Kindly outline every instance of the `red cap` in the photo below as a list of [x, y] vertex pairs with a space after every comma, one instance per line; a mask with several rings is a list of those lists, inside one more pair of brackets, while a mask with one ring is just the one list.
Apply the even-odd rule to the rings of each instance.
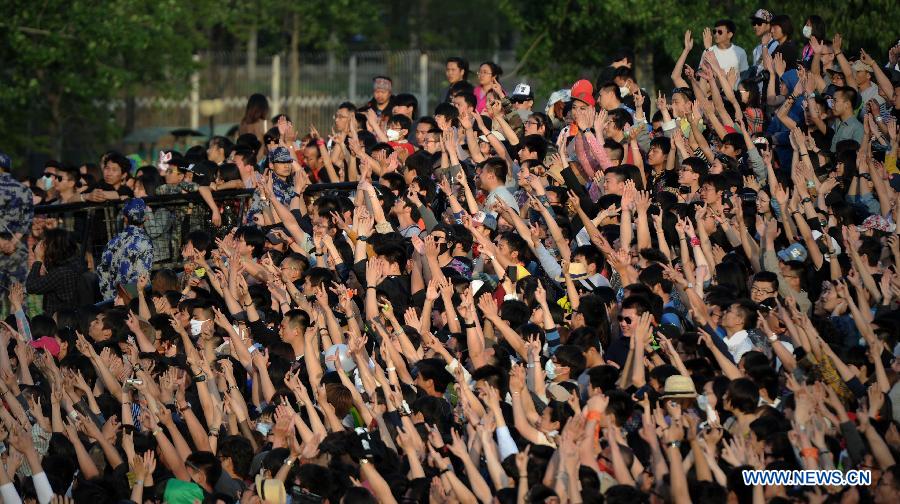
[[31, 346], [36, 349], [43, 349], [48, 351], [54, 358], [57, 357], [61, 349], [59, 344], [55, 338], [48, 336], [44, 336], [30, 342]]
[[579, 100], [593, 107], [596, 103], [593, 93], [593, 85], [587, 80], [583, 79], [576, 82], [571, 89], [571, 98]]

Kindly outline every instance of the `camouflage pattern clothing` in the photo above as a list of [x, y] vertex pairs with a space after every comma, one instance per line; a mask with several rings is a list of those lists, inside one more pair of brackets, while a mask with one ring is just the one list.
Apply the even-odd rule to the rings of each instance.
[[28, 188], [13, 178], [9, 173], [3, 172], [0, 177], [0, 232], [7, 232], [14, 235], [19, 233], [21, 236], [12, 255], [0, 254], [0, 292], [6, 293], [13, 280], [24, 284], [28, 271], [28, 250], [25, 242], [29, 236], [34, 215], [33, 193]]
[[111, 240], [106, 247], [97, 268], [100, 279], [100, 287], [103, 300], [110, 300], [115, 298], [117, 286], [135, 282], [140, 274], [149, 274], [153, 264], [153, 246], [150, 237], [142, 227], [129, 225]]
[[197, 192], [199, 188], [198, 183], [183, 181], [176, 184], [165, 184], [156, 188], [156, 195], [162, 195], [179, 194], [193, 192]]
[[[290, 207], [290, 203], [297, 194], [294, 187], [293, 180], [293, 176], [289, 176], [285, 181], [278, 177], [273, 177], [273, 192], [278, 201], [286, 207]], [[264, 203], [260, 198], [259, 191], [255, 192], [247, 214], [245, 222], [249, 224], [253, 224], [253, 217], [264, 209]]]

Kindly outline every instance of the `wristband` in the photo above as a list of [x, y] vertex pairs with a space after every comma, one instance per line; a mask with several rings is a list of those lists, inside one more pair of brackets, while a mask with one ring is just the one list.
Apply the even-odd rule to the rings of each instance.
[[669, 443], [667, 443], [667, 446], [671, 447], [680, 448], [682, 444], [681, 441], [673, 441]]
[[601, 422], [603, 417], [603, 414], [599, 412], [595, 411], [587, 411], [585, 415], [585, 419], [588, 421], [594, 421]]
[[198, 375], [193, 377], [193, 382], [197, 383], [204, 382], [206, 379], [206, 375], [205, 375], [201, 373], [201, 374]]
[[804, 448], [800, 450], [801, 454], [803, 458], [807, 458], [818, 459], [819, 453], [819, 449], [812, 447], [807, 447], [809, 448]]
[[695, 236], [691, 238], [690, 243], [692, 247], [700, 246], [701, 242], [699, 238]]
[[465, 323], [463, 326], [468, 329], [477, 327], [475, 326], [477, 325], [473, 322], [471, 323]]

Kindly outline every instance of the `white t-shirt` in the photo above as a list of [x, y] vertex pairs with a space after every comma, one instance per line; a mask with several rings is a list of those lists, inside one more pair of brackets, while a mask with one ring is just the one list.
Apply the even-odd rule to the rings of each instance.
[[735, 68], [739, 73], [739, 62], [737, 54], [735, 50], [735, 46], [733, 44], [727, 49], [720, 49], [717, 45], [713, 45], [710, 49], [716, 57], [718, 64], [726, 74], [731, 68]]

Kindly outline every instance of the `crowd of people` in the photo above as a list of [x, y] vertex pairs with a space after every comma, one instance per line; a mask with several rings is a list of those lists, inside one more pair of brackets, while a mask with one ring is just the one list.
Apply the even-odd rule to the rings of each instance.
[[[542, 111], [528, 82], [505, 90], [500, 66], [489, 61], [474, 68], [461, 56], [446, 60], [447, 92], [434, 110], [422, 111], [414, 95], [396, 93], [388, 76], [374, 77], [371, 101], [338, 106], [330, 135], [270, 111], [265, 96], [253, 95], [235, 138], [213, 137], [204, 148], [162, 152], [152, 167], [111, 151], [97, 165], [48, 162], [41, 178], [23, 183], [12, 177], [13, 160], [0, 154], [0, 280], [8, 315], [0, 330], [0, 500], [12, 503], [367, 503], [376, 502], [519, 503], [896, 502], [900, 492], [900, 174], [897, 163], [900, 98], [900, 42], [881, 58], [852, 47], [813, 14], [796, 34], [791, 18], [761, 9], [739, 23], [721, 19], [703, 31], [700, 58], [690, 31], [671, 75], [675, 88], [650, 96], [636, 80], [633, 54], [616, 60], [597, 77], [554, 91]], [[196, 192], [207, 203], [212, 228], [199, 226], [182, 240], [180, 270], [154, 267], [160, 244], [146, 229], [159, 213], [147, 196]], [[121, 201], [120, 227], [100, 254], [79, 247], [83, 238], [66, 217], [33, 217], [35, 204]], [[869, 471], [867, 485], [747, 485], [741, 474], [750, 469]], [[252, 189], [252, 203], [237, 222], [214, 196], [221, 189]], [[306, 188], [318, 182], [352, 182], [350, 190], [311, 194]], [[760, 45], [744, 50], [731, 42], [736, 32], [752, 30]]]

